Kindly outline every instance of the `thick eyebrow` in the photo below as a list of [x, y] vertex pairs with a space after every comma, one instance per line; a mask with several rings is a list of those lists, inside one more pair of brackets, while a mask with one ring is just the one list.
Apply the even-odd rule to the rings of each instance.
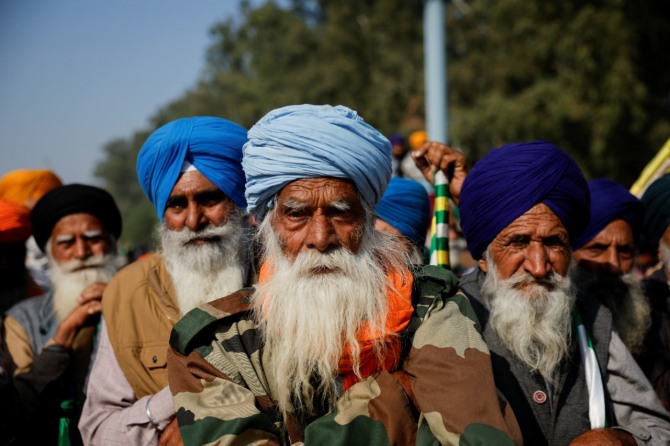
[[282, 207], [288, 210], [293, 211], [298, 211], [306, 209], [309, 206], [305, 203], [291, 198], [287, 198], [282, 204]]
[[75, 239], [75, 236], [71, 234], [60, 234], [62, 235], [58, 235], [55, 240], [58, 244], [59, 243], [69, 242]]
[[352, 209], [352, 205], [349, 201], [345, 200], [339, 200], [334, 202], [330, 203], [330, 206], [340, 211], [348, 211]]
[[[55, 238], [56, 243], [65, 243], [73, 241], [76, 237], [72, 234], [60, 234]], [[89, 239], [103, 236], [104, 232], [101, 230], [91, 230], [83, 232], [83, 237]]]

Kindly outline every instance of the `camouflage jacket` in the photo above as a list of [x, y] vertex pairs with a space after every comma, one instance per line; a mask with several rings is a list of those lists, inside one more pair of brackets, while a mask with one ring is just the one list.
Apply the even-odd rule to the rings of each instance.
[[191, 311], [173, 329], [168, 356], [168, 375], [181, 435], [185, 445], [215, 444], [220, 445], [244, 444], [265, 445], [311, 444], [346, 445], [433, 444], [503, 445], [521, 443], [521, 435], [514, 414], [495, 388], [489, 352], [479, 332], [476, 317], [466, 296], [455, 293], [457, 280], [449, 271], [427, 266], [414, 273], [413, 305], [416, 310], [409, 325], [401, 334], [405, 348], [398, 370], [379, 373], [352, 386], [341, 396], [332, 410], [306, 422], [289, 413], [280, 414], [272, 399], [263, 367], [263, 350], [255, 323], [250, 319], [249, 306], [252, 289], [245, 289]]

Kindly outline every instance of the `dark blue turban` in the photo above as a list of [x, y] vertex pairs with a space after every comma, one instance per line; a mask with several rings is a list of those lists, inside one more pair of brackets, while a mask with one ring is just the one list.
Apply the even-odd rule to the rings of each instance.
[[639, 199], [633, 195], [622, 185], [612, 180], [605, 178], [588, 181], [591, 198], [590, 218], [589, 223], [583, 232], [573, 243], [574, 249], [579, 249], [589, 242], [609, 224], [614, 220], [621, 219], [627, 222], [631, 227], [636, 238], [639, 232], [643, 215], [643, 206]]
[[641, 199], [644, 207], [643, 234], [652, 247], [657, 248], [661, 237], [670, 224], [670, 174], [666, 174], [653, 182], [645, 191]]
[[416, 245], [422, 247], [431, 221], [429, 198], [425, 189], [418, 181], [396, 177], [392, 178], [386, 191], [375, 207], [375, 215], [399, 231]]
[[468, 248], [475, 259], [480, 259], [487, 247], [498, 233], [537, 204], [544, 203], [557, 215], [567, 230], [572, 241], [576, 240], [588, 222], [590, 201], [588, 186], [577, 164], [559, 148], [549, 142], [541, 141], [509, 144], [493, 150], [474, 165], [463, 184], [460, 199], [461, 227], [468, 244]]
[[391, 177], [391, 146], [389, 141], [378, 131], [363, 120], [355, 111], [344, 106], [314, 105], [304, 104], [283, 107], [270, 112], [255, 124], [249, 131], [249, 141], [244, 148], [243, 167], [247, 178], [246, 191], [249, 212], [260, 222], [273, 204], [273, 197], [287, 184], [298, 179], [328, 177], [352, 180], [364, 201], [373, 207], [383, 194]]
[[211, 117], [192, 117], [179, 119], [166, 124], [154, 131], [144, 144], [137, 158], [137, 173], [140, 184], [145, 194], [154, 205], [158, 218], [162, 220], [168, 198], [180, 175], [183, 164], [186, 160], [222, 191], [239, 207], [244, 209], [246, 205], [244, 194], [245, 179], [241, 164], [242, 148], [247, 140], [247, 131], [237, 124], [221, 118]]

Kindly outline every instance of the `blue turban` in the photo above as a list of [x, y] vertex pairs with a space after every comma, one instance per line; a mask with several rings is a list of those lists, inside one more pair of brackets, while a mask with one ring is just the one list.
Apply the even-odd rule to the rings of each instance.
[[557, 215], [569, 233], [570, 240], [576, 240], [588, 222], [590, 201], [588, 186], [577, 164], [559, 148], [548, 142], [539, 140], [534, 142], [509, 144], [493, 150], [474, 165], [464, 182], [460, 198], [461, 226], [470, 251], [474, 258], [479, 259], [498, 233], [537, 204], [544, 203]]
[[643, 206], [639, 199], [633, 195], [621, 184], [606, 178], [588, 181], [591, 199], [590, 220], [585, 229], [573, 244], [575, 249], [579, 249], [589, 242], [609, 224], [614, 220], [621, 219], [627, 222], [631, 227], [636, 238], [640, 228], [643, 215]]
[[375, 215], [399, 231], [416, 245], [422, 247], [431, 221], [429, 198], [425, 189], [418, 181], [396, 177], [391, 179], [388, 188], [375, 208]]
[[643, 234], [650, 245], [656, 249], [663, 234], [670, 224], [670, 174], [666, 174], [653, 182], [645, 191], [641, 199], [644, 207]]
[[244, 174], [241, 167], [242, 147], [247, 140], [245, 129], [237, 124], [221, 118], [211, 117], [193, 117], [180, 119], [167, 123], [153, 132], [141, 148], [137, 160], [137, 173], [140, 184], [145, 194], [154, 205], [158, 218], [162, 220], [168, 198], [180, 175], [183, 163], [187, 161], [229, 197], [240, 209], [246, 206], [244, 195]]
[[373, 206], [382, 196], [391, 177], [391, 145], [383, 135], [367, 123], [354, 111], [344, 106], [312, 105], [285, 106], [271, 111], [249, 130], [249, 140], [244, 147], [243, 166], [246, 176], [246, 197], [249, 210], [260, 223], [271, 205], [273, 197], [287, 184], [295, 180], [305, 178], [331, 177], [352, 180], [365, 202]]

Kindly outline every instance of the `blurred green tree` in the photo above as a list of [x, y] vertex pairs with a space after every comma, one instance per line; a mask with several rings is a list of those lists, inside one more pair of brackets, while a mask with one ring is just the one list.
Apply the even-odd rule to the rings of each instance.
[[[629, 186], [670, 133], [670, 3], [653, 0], [586, 0], [579, 2], [550, 2], [515, 0], [453, 0], [447, 6], [448, 74], [450, 143], [464, 151], [472, 164], [492, 148], [511, 141], [546, 139], [556, 143], [576, 159], [588, 177], [608, 176]], [[261, 4], [242, 3], [240, 19], [219, 22], [210, 29], [212, 41], [200, 81], [184, 94], [163, 107], [150, 119], [150, 126], [126, 139], [113, 140], [104, 148], [106, 156], [95, 172], [119, 201], [125, 223], [123, 238], [135, 246], [152, 240], [156, 217], [136, 182], [135, 167], [136, 154], [149, 133], [162, 124], [181, 117], [200, 115], [222, 116], [249, 127], [272, 108], [295, 103], [344, 104], [358, 111], [367, 121], [387, 134], [423, 128], [423, 0], [359, 0], [351, 3], [338, 0], [288, 0], [278, 3], [271, 0]]]

